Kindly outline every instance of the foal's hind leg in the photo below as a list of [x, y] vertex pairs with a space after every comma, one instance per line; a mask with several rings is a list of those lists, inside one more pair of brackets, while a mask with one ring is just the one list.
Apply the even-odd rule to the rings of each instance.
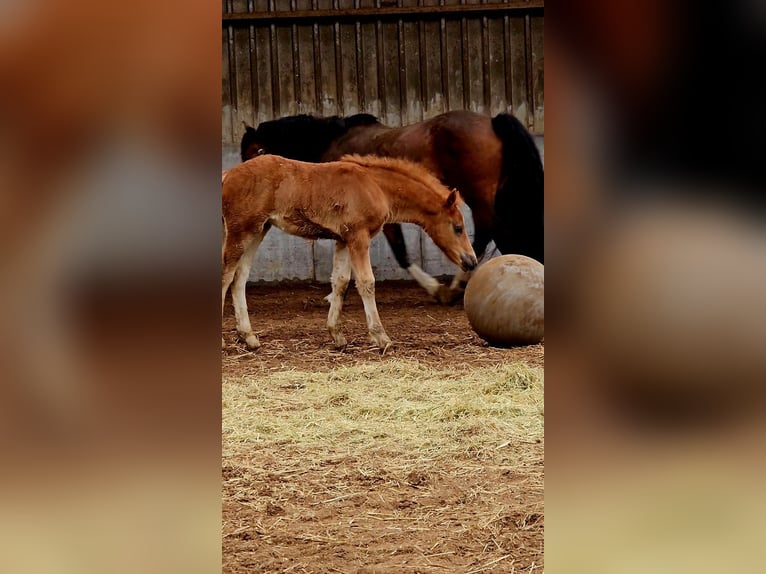
[[392, 344], [381, 323], [374, 298], [375, 286], [375, 281], [370, 261], [369, 248], [369, 237], [362, 237], [349, 242], [348, 247], [351, 266], [354, 272], [357, 289], [363, 301], [369, 334], [374, 343], [384, 351]]
[[[222, 318], [224, 309], [226, 295], [233, 280], [235, 275], [238, 263], [244, 251], [241, 245], [233, 242], [229, 243], [226, 236], [225, 227], [224, 230], [224, 243], [222, 251]], [[222, 349], [226, 349], [225, 341], [222, 336]]]
[[342, 348], [346, 346], [346, 339], [342, 334], [338, 323], [346, 290], [350, 281], [351, 271], [350, 258], [348, 249], [345, 243], [336, 242], [333, 263], [333, 269], [331, 278], [332, 286], [332, 293], [325, 298], [330, 302], [330, 309], [328, 315], [327, 326], [336, 348]]
[[232, 296], [238, 335], [245, 341], [248, 348], [253, 349], [260, 347], [260, 343], [258, 337], [253, 333], [246, 304], [246, 285], [255, 256], [266, 232], [264, 232], [253, 237], [245, 247], [244, 252], [238, 263], [232, 289]]

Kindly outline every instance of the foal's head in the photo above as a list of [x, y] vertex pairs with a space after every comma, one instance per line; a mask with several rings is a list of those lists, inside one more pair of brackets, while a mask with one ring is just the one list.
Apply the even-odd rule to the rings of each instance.
[[464, 219], [459, 208], [461, 201], [457, 191], [453, 189], [439, 210], [427, 213], [427, 221], [424, 228], [434, 242], [452, 262], [458, 265], [465, 271], [470, 271], [479, 264], [465, 229]]

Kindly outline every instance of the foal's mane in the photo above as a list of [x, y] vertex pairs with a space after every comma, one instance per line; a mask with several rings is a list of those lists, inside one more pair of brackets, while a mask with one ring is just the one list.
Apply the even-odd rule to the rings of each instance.
[[363, 113], [344, 117], [337, 116], [319, 117], [303, 114], [284, 117], [259, 123], [257, 129], [247, 125], [241, 141], [240, 149], [243, 162], [249, 145], [257, 142], [264, 146], [270, 153], [304, 161], [318, 162], [324, 152], [333, 141], [354, 127], [378, 124], [377, 118], [370, 114]]
[[[412, 161], [400, 158], [369, 155], [348, 154], [341, 157], [340, 161], [354, 163], [363, 167], [374, 167], [389, 170], [400, 174], [415, 180], [427, 187], [437, 192], [446, 198], [450, 190], [443, 185], [433, 174], [422, 165]], [[446, 189], [447, 194], [443, 193]]]

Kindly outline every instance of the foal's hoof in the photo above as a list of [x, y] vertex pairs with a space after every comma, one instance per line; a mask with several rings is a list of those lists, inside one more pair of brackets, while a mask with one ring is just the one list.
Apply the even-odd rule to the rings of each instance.
[[383, 334], [371, 333], [370, 336], [372, 340], [380, 349], [383, 355], [390, 347], [392, 343], [391, 339], [384, 333]]
[[445, 285], [441, 285], [436, 293], [435, 297], [440, 304], [445, 305], [453, 305], [462, 299], [464, 292], [463, 290], [453, 289]]
[[258, 349], [261, 345], [259, 339], [255, 334], [249, 333], [251, 334], [240, 334], [240, 337], [244, 339], [247, 347], [251, 350]]
[[337, 335], [333, 337], [333, 345], [336, 350], [341, 350], [345, 349], [347, 345], [347, 341], [344, 335]]

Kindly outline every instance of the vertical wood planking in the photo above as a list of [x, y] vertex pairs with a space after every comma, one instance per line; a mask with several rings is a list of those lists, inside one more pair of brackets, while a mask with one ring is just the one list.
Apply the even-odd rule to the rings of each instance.
[[389, 125], [401, 125], [401, 113], [402, 109], [400, 91], [400, 66], [399, 33], [396, 21], [387, 21], [380, 24], [379, 28], [379, 46], [382, 46], [382, 55], [381, 67], [383, 74], [383, 86], [385, 113], [385, 122]]
[[[336, 47], [338, 24], [323, 22], [315, 25], [315, 53], [318, 57], [316, 73], [316, 94], [317, 104], [316, 113], [323, 115], [343, 114], [339, 88], [337, 75], [340, 67], [338, 61], [340, 54]], [[333, 0], [314, 0], [319, 9], [327, 9], [335, 7]]]
[[532, 70], [532, 99], [534, 112], [532, 129], [535, 133], [544, 134], [544, 21], [542, 17], [534, 15], [531, 19], [532, 41], [532, 52], [531, 56]]
[[[246, 123], [250, 125], [256, 122], [257, 116], [258, 102], [260, 98], [260, 85], [258, 81], [258, 52], [256, 48], [255, 26], [250, 24], [249, 29], [250, 70], [252, 90], [251, 105], [252, 103], [251, 120]], [[255, 9], [255, 0], [248, 0], [248, 10], [251, 11]], [[233, 131], [236, 133], [243, 133], [244, 126], [241, 124]]]
[[509, 22], [507, 40], [507, 48], [510, 55], [510, 70], [511, 92], [512, 112], [523, 124], [528, 125], [529, 109], [530, 105], [528, 101], [527, 90], [526, 54], [525, 39], [525, 28], [524, 17], [508, 17]]
[[[422, 84], [423, 74], [421, 70], [421, 52], [422, 46], [419, 23], [414, 21], [403, 21], [402, 26], [402, 49], [404, 56], [404, 75], [403, 98], [405, 104], [402, 112], [403, 124], [414, 123], [423, 120], [422, 91]], [[407, 6], [418, 6], [417, 0], [408, 0], [403, 4]]]
[[[234, 50], [233, 54], [234, 62], [236, 97], [233, 119], [232, 131], [236, 134], [237, 126], [241, 126], [243, 122], [253, 123], [253, 81], [251, 70], [250, 27], [235, 27], [233, 31], [234, 35]], [[248, 0], [232, 0], [232, 10], [243, 12], [248, 10]]]
[[[464, 52], [467, 56], [467, 71], [468, 101], [467, 109], [485, 114], [484, 91], [483, 83], [484, 75], [482, 31], [481, 18], [464, 18]], [[469, 0], [466, 4], [475, 4], [478, 0]]]
[[[397, 38], [398, 60], [398, 73], [399, 113], [399, 120], [401, 125], [408, 123], [407, 115], [407, 86], [406, 63], [406, 50], [404, 34], [404, 22], [400, 18], [397, 23]], [[401, 5], [402, 0], [399, 0], [399, 4]]]
[[[419, 89], [421, 116], [421, 120], [425, 117], [427, 105], [427, 95], [426, 80], [427, 76], [426, 53], [426, 28], [425, 23], [422, 19], [417, 25], [417, 38], [419, 50], [418, 55]], [[418, 0], [418, 5], [422, 6], [422, 0]]]
[[222, 103], [222, 142], [233, 142], [235, 137], [232, 131], [233, 102], [232, 75], [230, 68], [231, 64], [230, 55], [230, 49], [231, 27], [224, 26], [222, 36], [222, 93], [221, 97]]
[[[358, 73], [358, 56], [359, 45], [357, 41], [357, 24], [351, 23], [341, 23], [337, 25], [339, 32], [339, 37], [336, 41], [336, 48], [338, 52], [339, 67], [338, 72], [338, 96], [342, 103], [342, 108], [338, 111], [344, 115], [358, 113], [364, 109], [360, 101], [361, 83]], [[354, 8], [354, 0], [339, 0], [339, 8]]]
[[297, 96], [295, 92], [293, 60], [292, 33], [292, 27], [281, 27], [277, 26], [275, 35], [276, 37], [276, 78], [279, 90], [279, 96], [277, 117], [287, 115], [292, 115], [297, 113]]
[[[363, 110], [377, 116], [381, 116], [381, 101], [379, 89], [378, 66], [378, 49], [376, 27], [374, 22], [365, 21], [360, 24], [360, 41], [361, 45], [359, 65], [362, 71], [362, 89], [364, 104]], [[365, 8], [375, 7], [375, 0], [360, 0], [358, 7]]]
[[462, 54], [463, 47], [460, 28], [461, 24], [458, 20], [451, 20], [444, 23], [445, 37], [445, 52], [444, 73], [447, 79], [447, 85], [446, 98], [449, 109], [464, 109], [463, 98], [464, 98], [463, 79]]
[[528, 106], [528, 112], [527, 127], [530, 127], [533, 121], [534, 107], [533, 96], [532, 73], [532, 66], [531, 61], [532, 55], [531, 20], [529, 15], [524, 15], [524, 31], [525, 53], [524, 59], [525, 63], [526, 79], [526, 90]]
[[[428, 20], [423, 23], [421, 30], [422, 58], [421, 57], [423, 105], [425, 118], [430, 118], [446, 110], [444, 99], [444, 92], [442, 84], [441, 43], [440, 20]], [[438, 4], [438, 0], [423, 0], [422, 6], [434, 6]]]
[[508, 111], [510, 101], [507, 96], [506, 85], [506, 71], [511, 69], [506, 61], [504, 43], [504, 22], [502, 17], [488, 18], [487, 27], [488, 60], [489, 78], [489, 108], [488, 113], [493, 116], [499, 113]]
[[[293, 70], [297, 100], [297, 113], [316, 113], [315, 68], [313, 25], [302, 23], [294, 26], [293, 45]], [[311, 9], [311, 0], [293, 0], [294, 9], [303, 10]]]
[[[278, 117], [280, 114], [280, 107], [281, 92], [279, 78], [279, 65], [278, 42], [276, 24], [269, 24], [269, 36], [271, 60], [270, 61], [270, 72], [273, 98], [271, 107], [272, 109], [272, 117]], [[274, 0], [268, 0], [269, 11], [274, 9]]]
[[[258, 85], [257, 98], [255, 105], [255, 122], [259, 123], [272, 118], [274, 101], [277, 96], [273, 93], [272, 62], [273, 57], [269, 26], [255, 26], [256, 71], [255, 76]], [[255, 10], [268, 10], [268, 0], [255, 0]]]
[[[376, 51], [377, 56], [376, 60], [377, 64], [377, 83], [379, 103], [379, 114], [384, 123], [388, 123], [387, 114], [388, 109], [387, 105], [386, 67], [386, 62], [383, 41], [383, 23], [379, 20], [375, 22], [374, 28]], [[375, 7], [379, 9], [381, 0], [375, 0]]]
[[488, 18], [485, 16], [481, 18], [481, 28], [482, 80], [483, 102], [483, 113], [489, 113], [491, 106], [491, 93], [490, 70], [490, 58], [488, 24]]

